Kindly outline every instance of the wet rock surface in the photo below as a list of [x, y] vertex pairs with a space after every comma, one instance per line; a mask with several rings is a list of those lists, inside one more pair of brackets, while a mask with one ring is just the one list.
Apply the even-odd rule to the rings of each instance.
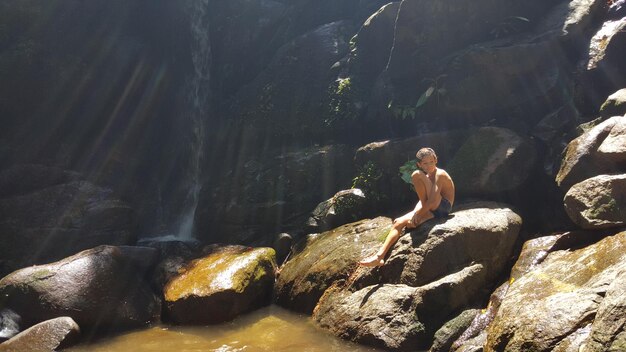
[[270, 303], [276, 268], [274, 249], [268, 248], [260, 248], [254, 249], [242, 246], [214, 246], [206, 256], [187, 263], [178, 275], [169, 280], [164, 289], [164, 293], [167, 319], [180, 324], [211, 324], [224, 322], [233, 319], [238, 315], [266, 305]]
[[[622, 232], [603, 239], [595, 244], [573, 251], [562, 250], [551, 253], [540, 266], [512, 283], [493, 322], [488, 331], [488, 339], [484, 351], [551, 351], [559, 344], [574, 343], [582, 333], [580, 329], [588, 324], [595, 325], [599, 310], [609, 296], [611, 284], [616, 282], [626, 262], [624, 251], [626, 244], [626, 233]], [[616, 305], [610, 298], [605, 305]], [[601, 326], [601, 318], [597, 323]], [[612, 335], [611, 340], [617, 336]]]
[[0, 344], [0, 351], [5, 352], [53, 352], [67, 347], [76, 342], [80, 333], [80, 328], [72, 318], [68, 317], [60, 317], [39, 323], [22, 332], [4, 343]]
[[310, 314], [325, 290], [335, 282], [341, 280], [345, 280], [355, 271], [358, 260], [367, 255], [367, 250], [382, 243], [391, 228], [391, 219], [384, 217], [379, 217], [374, 219], [368, 219], [345, 225], [327, 232], [310, 236], [305, 243], [299, 243], [300, 247], [282, 269], [275, 285], [276, 303], [290, 309]]

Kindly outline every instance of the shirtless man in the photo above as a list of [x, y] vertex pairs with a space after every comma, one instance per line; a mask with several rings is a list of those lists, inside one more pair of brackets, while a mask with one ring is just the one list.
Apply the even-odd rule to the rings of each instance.
[[387, 236], [383, 244], [376, 254], [359, 261], [359, 265], [371, 267], [383, 265], [385, 256], [398, 239], [405, 228], [413, 229], [431, 219], [447, 217], [454, 202], [455, 192], [454, 182], [445, 170], [436, 168], [437, 161], [437, 157], [432, 148], [422, 148], [416, 154], [418, 170], [412, 173], [412, 183], [418, 196], [419, 200], [414, 210], [394, 220], [392, 229]]

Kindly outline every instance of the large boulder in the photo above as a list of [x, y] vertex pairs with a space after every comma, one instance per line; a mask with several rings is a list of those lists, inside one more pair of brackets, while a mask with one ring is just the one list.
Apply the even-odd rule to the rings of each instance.
[[134, 244], [136, 239], [135, 212], [127, 203], [116, 198], [111, 190], [97, 186], [87, 181], [81, 181], [76, 173], [41, 165], [18, 165], [3, 171], [0, 175], [0, 250], [0, 276], [21, 267], [61, 259], [82, 250], [103, 244], [119, 245]]
[[626, 170], [626, 116], [621, 117], [623, 118], [618, 119], [608, 135], [598, 148], [598, 155], [612, 164], [617, 165], [623, 170]]
[[536, 155], [535, 148], [531, 143], [510, 130], [496, 127], [484, 127], [473, 131], [448, 164], [447, 172], [454, 178], [457, 193], [463, 196], [492, 195], [517, 189], [528, 179], [535, 165]]
[[564, 201], [566, 211], [574, 223], [585, 229], [599, 229], [615, 227], [620, 227], [626, 225], [626, 174], [620, 174], [616, 175], [601, 175], [593, 177], [572, 186], [565, 196]]
[[[618, 341], [623, 331], [623, 324], [618, 327], [614, 325], [606, 330], [601, 330], [610, 325], [609, 320], [616, 321], [620, 311], [618, 307], [624, 304], [623, 296], [618, 299], [621, 274], [626, 268], [626, 231], [603, 239], [595, 244], [576, 250], [562, 250], [551, 252], [539, 266], [512, 283], [489, 330], [485, 351], [505, 351], [509, 352], [526, 351], [561, 351], [578, 350], [581, 346], [580, 342], [588, 337], [590, 329], [583, 329], [591, 323], [591, 329], [599, 332], [596, 339], [609, 346], [613, 340]], [[612, 307], [616, 309], [616, 314], [606, 314]], [[599, 310], [602, 306], [606, 307], [602, 315]], [[564, 349], [567, 344], [571, 349]]]
[[214, 324], [231, 320], [241, 314], [269, 304], [271, 300], [272, 287], [274, 282], [276, 265], [274, 249], [268, 248], [260, 248], [254, 249], [242, 246], [230, 246], [220, 247], [216, 246], [207, 256], [192, 261], [176, 276], [167, 283], [164, 292], [167, 318], [176, 323]]
[[391, 228], [391, 219], [384, 217], [373, 218], [345, 225], [330, 231], [308, 237], [305, 242], [299, 244], [300, 250], [283, 267], [275, 285], [275, 295], [276, 303], [289, 309], [310, 314], [327, 288], [337, 281], [346, 279], [353, 273], [359, 259], [367, 255], [366, 249], [381, 244]]
[[[601, 155], [598, 150], [616, 125], [619, 131], [622, 121], [626, 117], [615, 116], [592, 128], [580, 136], [569, 143], [564, 153], [560, 169], [556, 177], [557, 184], [565, 191], [575, 184], [593, 176], [619, 171], [620, 166]], [[611, 143], [610, 151], [616, 151], [614, 144]], [[610, 148], [607, 144], [606, 149]]]
[[[359, 270], [344, 284], [338, 282], [325, 292], [318, 303], [313, 316], [320, 326], [339, 336], [353, 341], [386, 348], [405, 350], [429, 347], [435, 333], [451, 315], [483, 300], [490, 294], [485, 287], [492, 287], [507, 265], [521, 226], [521, 218], [505, 206], [495, 203], [471, 203], [454, 212], [449, 219], [429, 221], [416, 230], [401, 237], [392, 250], [384, 266], [376, 269]], [[379, 244], [371, 242], [371, 251], [378, 249]], [[301, 277], [290, 278], [292, 282], [301, 282]], [[318, 285], [317, 291], [322, 291], [326, 284]]]
[[130, 247], [100, 246], [50, 264], [28, 267], [14, 272], [0, 280], [0, 294], [3, 306], [12, 310], [21, 317], [23, 326], [27, 327], [39, 322], [61, 316], [68, 316], [75, 320], [85, 333], [117, 331], [121, 329], [141, 327], [157, 319], [160, 313], [160, 302], [151, 289], [145, 277], [149, 275], [149, 268], [156, 264], [156, 250], [150, 248]]
[[0, 351], [5, 352], [53, 352], [67, 347], [77, 341], [81, 329], [71, 317], [60, 317], [39, 323], [24, 331], [5, 342], [0, 345]]

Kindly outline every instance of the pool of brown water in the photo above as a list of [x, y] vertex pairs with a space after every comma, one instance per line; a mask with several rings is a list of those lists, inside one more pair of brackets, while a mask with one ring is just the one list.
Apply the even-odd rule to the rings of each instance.
[[299, 315], [276, 306], [270, 306], [238, 318], [231, 322], [218, 325], [204, 326], [180, 326], [158, 325], [146, 329], [129, 332], [86, 345], [79, 345], [63, 351], [80, 352], [120, 352], [124, 351], [141, 352], [161, 352], [165, 351], [182, 352], [233, 352], [237, 351], [256, 352], [272, 351], [317, 352], [339, 351], [344, 352], [375, 352], [379, 350], [341, 340], [316, 327], [310, 317]]

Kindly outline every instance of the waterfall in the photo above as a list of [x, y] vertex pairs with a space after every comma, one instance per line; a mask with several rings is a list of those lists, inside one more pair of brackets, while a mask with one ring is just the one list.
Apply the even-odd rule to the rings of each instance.
[[193, 63], [193, 69], [192, 76], [188, 78], [185, 88], [187, 103], [187, 113], [192, 129], [190, 138], [191, 148], [190, 160], [184, 180], [188, 188], [178, 223], [177, 237], [184, 240], [192, 239], [195, 214], [202, 186], [201, 177], [204, 154], [205, 131], [204, 120], [209, 113], [210, 89], [211, 43], [210, 43], [208, 11], [209, 0], [188, 0], [186, 9], [189, 15], [191, 38], [191, 55]]

